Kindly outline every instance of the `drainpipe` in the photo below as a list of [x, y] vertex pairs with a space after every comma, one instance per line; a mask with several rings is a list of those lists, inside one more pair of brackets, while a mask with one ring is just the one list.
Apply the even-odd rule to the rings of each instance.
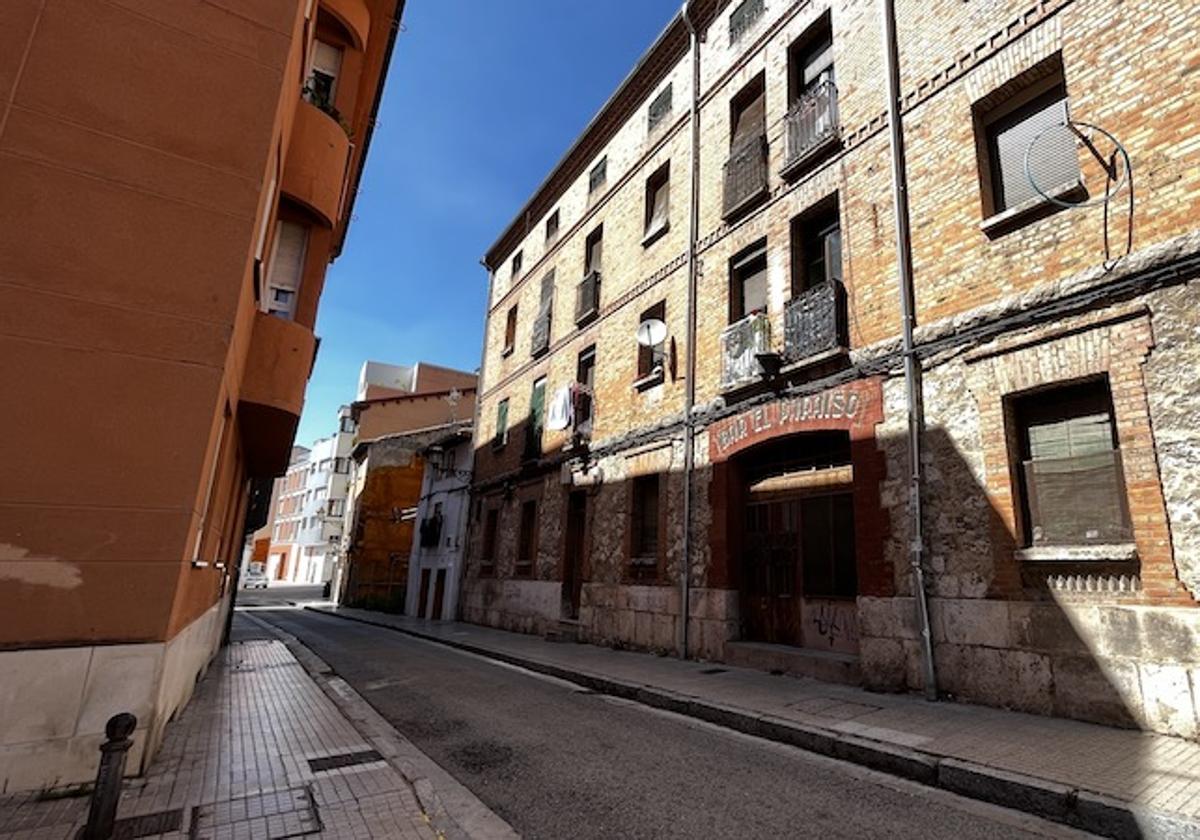
[[691, 560], [692, 482], [694, 467], [694, 429], [693, 412], [695, 397], [697, 326], [696, 322], [697, 278], [697, 247], [699, 220], [699, 187], [700, 179], [699, 160], [700, 138], [699, 112], [700, 62], [699, 46], [700, 39], [689, 13], [689, 0], [685, 0], [681, 10], [682, 19], [690, 34], [690, 49], [692, 60], [692, 82], [690, 112], [691, 142], [690, 172], [691, 177], [689, 230], [687, 248], [687, 276], [688, 274], [685, 397], [683, 433], [684, 449], [684, 479], [682, 505], [683, 530], [681, 550], [682, 562], [680, 586], [680, 658], [687, 659], [689, 647], [690, 583]]
[[924, 543], [921, 502], [922, 481], [921, 438], [923, 415], [921, 372], [914, 350], [915, 300], [912, 267], [911, 240], [904, 143], [901, 119], [899, 59], [894, 0], [879, 0], [887, 74], [887, 101], [892, 159], [893, 195], [896, 235], [896, 249], [903, 331], [904, 376], [907, 394], [909, 475], [909, 550], [913, 589], [920, 629], [923, 658], [924, 693], [928, 700], [936, 700], [938, 695], [928, 606], [924, 577]]

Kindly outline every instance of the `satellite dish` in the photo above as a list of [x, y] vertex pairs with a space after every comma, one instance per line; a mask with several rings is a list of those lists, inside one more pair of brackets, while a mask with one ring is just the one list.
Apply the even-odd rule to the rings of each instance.
[[660, 344], [665, 340], [667, 333], [667, 329], [665, 323], [661, 320], [651, 318], [640, 323], [637, 329], [637, 340], [640, 345], [647, 347], [652, 347]]

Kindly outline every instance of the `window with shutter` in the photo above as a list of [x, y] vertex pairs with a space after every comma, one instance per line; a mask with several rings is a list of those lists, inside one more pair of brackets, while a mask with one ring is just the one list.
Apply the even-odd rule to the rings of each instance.
[[765, 132], [765, 78], [760, 75], [743, 89], [732, 102], [732, 115], [731, 148], [737, 150], [762, 137]]
[[601, 272], [603, 241], [603, 227], [602, 225], [594, 230], [588, 237], [585, 244], [585, 273], [597, 272]]
[[730, 323], [736, 322], [752, 313], [766, 310], [768, 301], [767, 278], [766, 240], [762, 240], [736, 256], [731, 262]]
[[544, 376], [534, 382], [531, 393], [526, 444], [526, 455], [530, 457], [536, 457], [540, 455], [545, 416], [545, 402], [546, 380]]
[[506, 398], [499, 402], [497, 409], [495, 434], [493, 440], [493, 447], [497, 449], [502, 447], [507, 443], [508, 437], [508, 416], [509, 400]]
[[669, 224], [670, 166], [669, 161], [647, 179], [645, 201], [644, 244], [648, 244], [668, 229]]
[[648, 132], [651, 132], [669, 116], [672, 110], [672, 86], [669, 82], [652, 101], [648, 109]]
[[536, 356], [548, 350], [551, 333], [555, 277], [554, 271], [550, 271], [542, 280], [540, 292], [539, 309], [534, 322], [531, 349], [531, 355]]
[[272, 257], [267, 279], [267, 298], [263, 303], [268, 314], [291, 320], [295, 315], [296, 298], [300, 287], [307, 248], [308, 236], [308, 227], [292, 221], [280, 220], [277, 225]]
[[606, 171], [607, 157], [603, 157], [595, 165], [589, 173], [589, 195], [594, 193], [602, 187], [606, 182], [607, 175]]
[[576, 381], [580, 387], [575, 403], [575, 424], [576, 430], [583, 434], [590, 434], [593, 409], [595, 370], [595, 345], [591, 345], [579, 354], [577, 361], [577, 368]]
[[508, 311], [506, 317], [504, 343], [502, 354], [507, 355], [511, 353], [515, 346], [515, 340], [517, 327], [518, 309], [517, 305], [513, 305]]
[[340, 72], [343, 53], [342, 49], [319, 40], [315, 40], [310, 71], [305, 88], [305, 94], [311, 103], [324, 110], [328, 110], [334, 107], [338, 77]]
[[1018, 436], [1018, 472], [1026, 545], [1051, 545], [1129, 542], [1132, 538], [1121, 461], [1113, 419], [1110, 390], [1105, 379], [1054, 388], [1019, 397], [1012, 403]]

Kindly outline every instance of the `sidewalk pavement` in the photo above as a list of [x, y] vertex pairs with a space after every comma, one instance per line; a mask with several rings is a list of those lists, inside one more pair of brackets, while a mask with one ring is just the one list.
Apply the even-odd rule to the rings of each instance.
[[[235, 618], [234, 642], [220, 652], [179, 718], [168, 725], [163, 745], [144, 777], [126, 780], [118, 814], [118, 837], [169, 838], [173, 840], [259, 840], [303, 836], [334, 838], [396, 838], [400, 840], [517, 836], [507, 826], [387, 725], [353, 690], [333, 676], [320, 683], [323, 664], [310, 653], [282, 640], [265, 625], [240, 613]], [[88, 795], [46, 797], [33, 792], [0, 797], [0, 840], [45, 840], [74, 838], [86, 819]], [[447, 800], [458, 806], [458, 816], [447, 812]]]
[[970, 797], [1022, 810], [1111, 837], [1200, 837], [1200, 744], [1179, 738], [953, 702], [931, 703], [911, 695], [879, 694], [852, 687], [726, 666], [544, 639], [458, 622], [436, 622], [341, 607], [309, 606], [316, 611], [386, 627], [581, 684], [591, 688], [933, 785]]

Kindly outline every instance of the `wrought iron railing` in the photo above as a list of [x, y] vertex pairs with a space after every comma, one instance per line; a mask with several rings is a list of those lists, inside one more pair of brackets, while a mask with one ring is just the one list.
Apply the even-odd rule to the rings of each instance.
[[1030, 518], [1030, 533], [1033, 545], [1078, 545], [1123, 543], [1132, 541], [1133, 537], [1126, 495], [1120, 450], [1114, 449], [1080, 456], [1030, 460], [1023, 464]]
[[756, 312], [728, 326], [722, 333], [720, 339], [722, 357], [721, 388], [727, 389], [757, 381], [763, 372], [757, 357], [758, 353], [767, 353], [771, 351], [770, 330], [770, 321], [765, 313]]
[[786, 117], [786, 157], [783, 170], [792, 169], [839, 137], [839, 125], [837, 101], [837, 88], [831, 79], [819, 83], [792, 106]]
[[576, 323], [578, 324], [597, 315], [599, 308], [601, 277], [599, 272], [593, 270], [586, 275], [577, 288]]
[[831, 279], [800, 293], [787, 304], [784, 311], [784, 357], [787, 362], [798, 362], [832, 350], [847, 347], [846, 296], [844, 286], [837, 279]]
[[731, 216], [766, 194], [768, 186], [768, 145], [765, 135], [756, 135], [743, 141], [732, 150], [729, 158], [724, 167], [724, 216]]

